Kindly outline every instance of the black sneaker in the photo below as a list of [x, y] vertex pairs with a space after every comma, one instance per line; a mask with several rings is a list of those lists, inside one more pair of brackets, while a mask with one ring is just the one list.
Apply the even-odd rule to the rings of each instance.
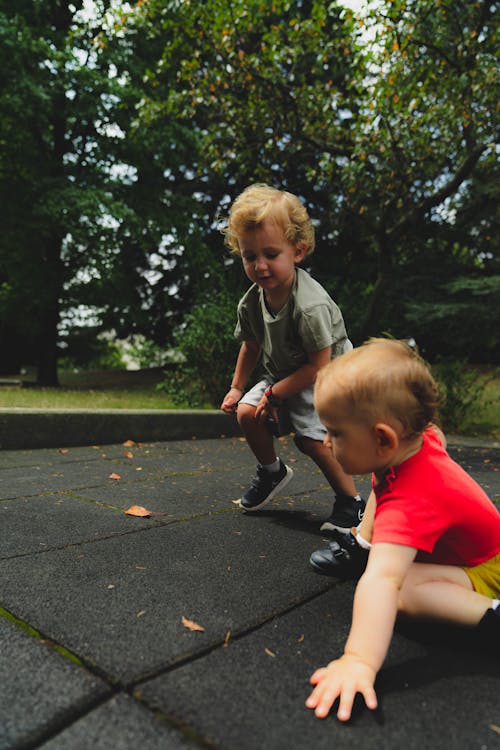
[[500, 644], [500, 607], [495, 608], [497, 609], [489, 608], [483, 616], [477, 627], [479, 633], [483, 636], [497, 639], [497, 645]]
[[277, 495], [277, 493], [285, 487], [293, 477], [293, 470], [282, 462], [280, 458], [280, 469], [276, 472], [268, 472], [260, 463], [257, 467], [257, 474], [253, 479], [250, 488], [240, 500], [240, 504], [241, 508], [247, 511], [254, 511], [262, 508]]
[[339, 531], [345, 534], [349, 532], [353, 527], [357, 527], [362, 520], [366, 504], [364, 500], [344, 495], [337, 495], [332, 513], [323, 523], [320, 528], [321, 531]]
[[369, 551], [363, 548], [358, 544], [354, 535], [349, 531], [346, 535], [335, 530], [333, 533], [334, 537], [328, 544], [328, 548], [313, 552], [310, 558], [310, 563], [316, 571], [326, 575], [334, 576], [342, 578], [358, 579], [363, 573], [365, 569], [368, 557]]

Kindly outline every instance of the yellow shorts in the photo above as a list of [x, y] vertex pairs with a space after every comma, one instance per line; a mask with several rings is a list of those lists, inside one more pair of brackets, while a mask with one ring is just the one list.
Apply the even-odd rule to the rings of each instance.
[[474, 590], [488, 597], [495, 599], [500, 598], [500, 553], [485, 562], [476, 566], [463, 568], [465, 572], [471, 580]]

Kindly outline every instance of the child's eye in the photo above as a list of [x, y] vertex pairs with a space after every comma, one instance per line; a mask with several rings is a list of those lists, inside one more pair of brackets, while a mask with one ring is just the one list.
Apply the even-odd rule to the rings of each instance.
[[272, 260], [278, 257], [278, 253], [272, 252], [274, 253], [269, 252], [265, 254], [265, 257], [270, 260]]
[[245, 254], [242, 257], [243, 261], [247, 263], [251, 263], [255, 261], [255, 255]]

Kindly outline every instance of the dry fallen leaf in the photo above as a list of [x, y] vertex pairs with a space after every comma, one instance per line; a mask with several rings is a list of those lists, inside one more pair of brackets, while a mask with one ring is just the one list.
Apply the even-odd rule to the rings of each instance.
[[66, 454], [70, 451], [67, 449], [59, 449], [59, 453], [64, 454]]
[[297, 642], [300, 643], [304, 642], [305, 637], [304, 634], [301, 634], [298, 639]]
[[205, 628], [197, 623], [182, 616], [181, 620], [184, 627], [190, 630], [190, 631], [205, 632]]
[[495, 732], [500, 735], [500, 727], [494, 724], [491, 724], [489, 728]]
[[128, 440], [121, 444], [125, 447], [132, 447], [136, 445], [136, 443], [132, 440]]
[[224, 647], [228, 647], [230, 640], [231, 631], [229, 629], [226, 634], [225, 639], [223, 645]]
[[266, 654], [274, 658], [275, 656], [276, 658], [276, 654], [269, 649], [267, 648], [264, 649]]
[[128, 451], [123, 454], [126, 458], [134, 458], [134, 454], [130, 451]]
[[148, 517], [152, 515], [152, 512], [141, 506], [135, 505], [133, 505], [123, 512], [129, 515], [141, 517]]
[[111, 473], [109, 476], [110, 479], [116, 480], [120, 480], [121, 478], [121, 476], [120, 475], [115, 473]]

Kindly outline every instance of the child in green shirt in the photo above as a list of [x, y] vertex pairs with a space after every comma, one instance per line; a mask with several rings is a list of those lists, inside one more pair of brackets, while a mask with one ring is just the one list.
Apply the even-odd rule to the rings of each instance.
[[[297, 265], [314, 250], [314, 229], [306, 209], [296, 195], [257, 183], [247, 188], [233, 203], [225, 233], [228, 246], [242, 258], [244, 271], [253, 284], [238, 304], [238, 321], [235, 333], [241, 344], [231, 386], [221, 405], [223, 412], [235, 413], [249, 446], [258, 461], [256, 476], [239, 503], [248, 512], [260, 510], [288, 484], [294, 473], [276, 454], [271, 426], [281, 434], [294, 431], [297, 447], [315, 462], [325, 475], [334, 492], [333, 512], [320, 529], [346, 532], [360, 523], [365, 504], [356, 492], [352, 477], [345, 473], [324, 443], [326, 432], [314, 408], [313, 389], [318, 370], [335, 357], [351, 349], [341, 312], [322, 286]], [[259, 362], [263, 371], [260, 380], [245, 394], [245, 388], [253, 371]]]

